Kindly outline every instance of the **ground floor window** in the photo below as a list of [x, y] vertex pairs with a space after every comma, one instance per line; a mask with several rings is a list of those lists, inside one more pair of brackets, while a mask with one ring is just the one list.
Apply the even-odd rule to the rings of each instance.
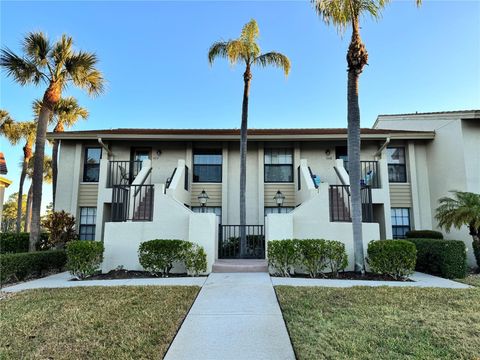
[[401, 239], [405, 238], [406, 232], [410, 230], [410, 208], [391, 208], [391, 212], [392, 234], [394, 239]]
[[97, 211], [96, 207], [81, 207], [80, 210], [79, 240], [95, 240], [96, 218], [96, 211]]
[[289, 213], [295, 208], [293, 207], [265, 207], [264, 210], [264, 216], [266, 216], [269, 214], [276, 214], [280, 213], [282, 214]]
[[191, 210], [196, 213], [212, 213], [216, 214], [219, 218], [219, 223], [221, 223], [222, 217], [222, 208], [220, 207], [212, 207], [204, 206], [206, 207], [197, 206], [195, 207], [191, 207]]

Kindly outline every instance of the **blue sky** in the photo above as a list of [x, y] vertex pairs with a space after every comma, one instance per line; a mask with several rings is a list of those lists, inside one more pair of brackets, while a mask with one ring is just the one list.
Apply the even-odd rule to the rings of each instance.
[[[74, 96], [91, 112], [88, 121], [79, 123], [74, 129], [130, 127], [182, 128], [215, 127], [230, 128], [239, 126], [243, 85], [241, 67], [233, 68], [220, 59], [211, 69], [207, 61], [207, 52], [211, 42], [237, 37], [243, 25], [254, 17], [260, 26], [260, 44], [263, 51], [277, 50], [289, 56], [292, 64], [291, 75], [286, 79], [279, 69], [254, 69], [249, 116], [249, 127], [346, 127], [346, 70], [345, 57], [349, 36], [340, 37], [334, 28], [327, 27], [316, 15], [308, 1], [246, 1], [116, 2], [112, 1], [52, 2], [0, 1], [0, 45], [18, 52], [23, 35], [30, 31], [41, 30], [55, 40], [65, 32], [75, 39], [77, 48], [96, 52], [101, 61], [99, 66], [108, 80], [107, 93], [92, 100], [80, 91], [71, 89], [64, 94]], [[370, 127], [378, 114], [469, 109], [480, 108], [480, 1], [426, 1], [418, 10], [412, 1], [392, 1], [385, 10], [382, 19], [376, 22], [367, 18], [362, 21], [362, 36], [369, 52], [369, 65], [362, 74], [360, 82], [360, 102], [363, 127]], [[18, 120], [31, 120], [31, 101], [43, 95], [44, 87], [20, 87], [2, 73], [0, 77], [0, 106]], [[0, 139], [10, 169], [9, 177], [16, 182], [7, 190], [7, 196], [17, 190], [21, 147], [11, 148], [4, 139]], [[49, 185], [45, 190], [44, 203], [50, 202], [51, 190]]]

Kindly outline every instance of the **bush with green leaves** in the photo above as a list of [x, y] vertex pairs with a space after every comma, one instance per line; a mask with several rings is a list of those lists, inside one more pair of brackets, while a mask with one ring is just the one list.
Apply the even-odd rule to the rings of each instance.
[[189, 242], [183, 240], [171, 239], [156, 239], [147, 241], [140, 244], [138, 252], [140, 263], [145, 270], [155, 274], [160, 273], [163, 277], [168, 276], [175, 262], [180, 262], [184, 260], [186, 252], [189, 246]]
[[103, 258], [104, 247], [102, 242], [82, 240], [69, 241], [66, 245], [67, 263], [67, 268], [70, 272], [73, 275], [79, 279], [84, 279], [89, 276], [93, 275], [99, 271]]
[[343, 271], [348, 265], [348, 257], [346, 252], [344, 243], [337, 241], [331, 240], [327, 240], [325, 245], [326, 251], [326, 262], [327, 266], [334, 277], [337, 277], [339, 271]]
[[183, 257], [184, 263], [188, 273], [194, 276], [198, 276], [199, 274], [207, 271], [207, 256], [205, 251], [203, 247], [202, 247], [197, 244], [192, 243], [188, 243], [185, 250]]
[[405, 279], [414, 272], [416, 263], [416, 256], [417, 252], [414, 244], [405, 240], [381, 240], [377, 241], [373, 241], [368, 244], [368, 256], [367, 261], [373, 273], [383, 274], [390, 276], [395, 279]]
[[438, 275], [447, 278], [464, 278], [467, 273], [467, 256], [465, 242], [458, 240], [421, 239], [406, 239], [416, 245], [417, 253], [416, 270], [434, 275]]
[[297, 262], [299, 256], [298, 247], [298, 242], [295, 240], [273, 240], [268, 242], [268, 247], [267, 251], [268, 257], [268, 261], [269, 265], [275, 269], [281, 276], [288, 277], [290, 276], [290, 272], [293, 268]]
[[312, 278], [318, 277], [323, 271], [327, 266], [326, 261], [327, 250], [326, 241], [322, 239], [306, 239], [302, 240], [297, 240], [297, 247], [299, 255], [299, 262], [307, 271]]
[[418, 238], [437, 239], [443, 239], [443, 235], [441, 232], [432, 230], [411, 230], [406, 232], [405, 237], [408, 238]]
[[58, 248], [62, 248], [70, 241], [77, 239], [77, 234], [75, 230], [75, 220], [74, 216], [62, 210], [57, 212], [52, 212], [46, 216], [46, 217], [42, 222], [42, 226], [47, 229], [50, 235], [49, 238], [49, 245]]
[[21, 281], [27, 278], [40, 275], [44, 272], [56, 270], [62, 270], [66, 262], [66, 255], [64, 250], [49, 250], [47, 251], [17, 253], [0, 254], [0, 285], [10, 282]]
[[[22, 232], [18, 234], [14, 232], [8, 232], [6, 233], [0, 233], [0, 253], [20, 253], [29, 251], [29, 233]], [[41, 233], [40, 237], [40, 241], [37, 245], [37, 250], [46, 250], [47, 248], [39, 246], [43, 243], [48, 240], [48, 233]]]

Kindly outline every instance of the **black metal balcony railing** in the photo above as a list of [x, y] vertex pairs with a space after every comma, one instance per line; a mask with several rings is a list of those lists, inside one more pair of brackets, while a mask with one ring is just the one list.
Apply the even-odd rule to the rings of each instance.
[[[380, 188], [381, 183], [380, 182], [380, 177], [379, 172], [378, 161], [364, 161], [360, 161], [361, 165], [361, 181], [364, 183], [361, 185], [369, 186], [372, 188]], [[349, 162], [344, 160], [344, 167], [348, 174], [349, 170]]]
[[[220, 259], [248, 258], [255, 259], [265, 259], [265, 242], [264, 229], [263, 225], [219, 225], [219, 238], [218, 255]], [[245, 236], [244, 248], [242, 252], [240, 239], [242, 235]]]
[[139, 221], [153, 221], [153, 215], [154, 185], [114, 185], [112, 191], [111, 222]]
[[140, 171], [142, 167], [142, 161], [109, 161], [108, 166], [107, 185], [108, 189], [118, 185], [130, 185], [136, 177]]
[[[350, 186], [346, 185], [330, 185], [329, 194], [330, 216], [330, 220], [333, 222], [351, 222], [351, 199]], [[362, 212], [362, 222], [373, 222], [373, 209], [371, 189], [368, 185], [361, 188]]]

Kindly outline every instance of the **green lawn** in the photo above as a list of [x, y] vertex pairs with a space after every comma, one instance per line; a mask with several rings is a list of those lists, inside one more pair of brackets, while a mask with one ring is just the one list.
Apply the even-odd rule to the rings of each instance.
[[347, 288], [294, 287], [278, 286], [276, 290], [287, 326], [297, 355], [301, 359], [480, 359], [480, 289], [454, 290], [450, 289], [392, 288], [383, 287], [379, 288], [363, 287]]
[[480, 287], [480, 274], [472, 274], [463, 279], [456, 279], [455, 281], [461, 282], [472, 286], [479, 287]]
[[31, 290], [10, 296], [0, 301], [0, 359], [18, 359], [22, 358], [55, 359], [156, 359], [162, 358], [199, 291], [198, 287], [171, 286], [167, 287], [143, 286], [145, 287], [99, 287]]

